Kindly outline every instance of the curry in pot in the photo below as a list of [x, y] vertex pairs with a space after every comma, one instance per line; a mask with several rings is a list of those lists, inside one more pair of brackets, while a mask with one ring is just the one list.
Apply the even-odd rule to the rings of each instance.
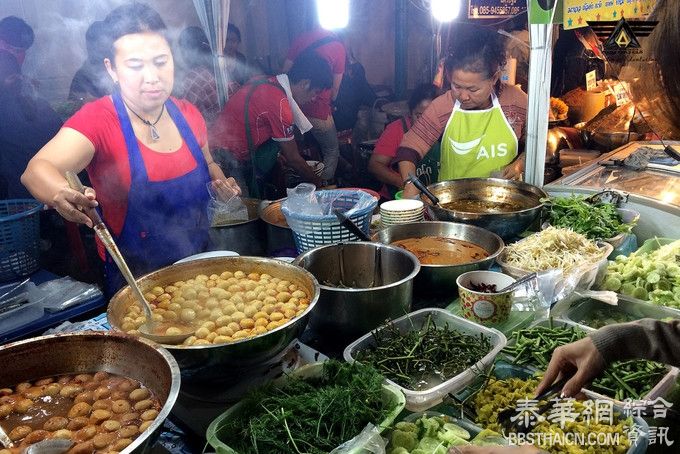
[[479, 261], [489, 257], [489, 253], [483, 248], [473, 243], [458, 239], [434, 236], [429, 236], [420, 238], [409, 238], [396, 241], [391, 244], [407, 250], [415, 255], [423, 265], [457, 265]]

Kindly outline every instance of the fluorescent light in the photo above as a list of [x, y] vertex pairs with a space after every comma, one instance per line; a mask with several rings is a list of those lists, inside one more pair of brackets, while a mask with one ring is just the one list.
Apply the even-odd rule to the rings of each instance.
[[319, 23], [324, 29], [331, 30], [343, 29], [348, 25], [350, 12], [349, 7], [350, 0], [316, 0], [317, 11]]
[[442, 22], [450, 22], [458, 16], [460, 10], [461, 4], [461, 0], [431, 0], [431, 14], [437, 21]]

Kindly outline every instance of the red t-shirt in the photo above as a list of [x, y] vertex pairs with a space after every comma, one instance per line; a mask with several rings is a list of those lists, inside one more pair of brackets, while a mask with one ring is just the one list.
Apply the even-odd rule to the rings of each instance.
[[[345, 48], [341, 41], [334, 41], [315, 48], [315, 52], [327, 61], [331, 68], [334, 75], [343, 74], [345, 70], [346, 57]], [[321, 29], [318, 29], [299, 35], [292, 43], [286, 58], [292, 61], [310, 45], [319, 40], [334, 35], [331, 31]], [[332, 93], [330, 89], [321, 92], [315, 99], [308, 103], [301, 106], [304, 113], [310, 117], [325, 120], [331, 113], [331, 105]]]
[[[89, 177], [96, 192], [105, 222], [114, 235], [119, 235], [123, 227], [127, 210], [127, 203], [131, 180], [129, 159], [124, 137], [111, 96], [107, 96], [86, 104], [68, 120], [63, 127], [71, 128], [81, 133], [90, 140], [95, 149], [94, 157], [87, 167]], [[197, 164], [184, 140], [178, 150], [168, 153], [160, 153], [149, 148], [137, 140], [149, 180], [154, 181], [163, 181], [173, 179], [186, 174], [195, 169]], [[172, 98], [192, 130], [198, 143], [202, 147], [206, 144], [207, 134], [205, 122], [197, 108], [187, 101]]]
[[[256, 148], [270, 139], [278, 141], [288, 141], [294, 139], [293, 116], [289, 102], [283, 89], [269, 84], [262, 84], [256, 87], [249, 100], [249, 120], [252, 138]], [[249, 155], [245, 124], [245, 104], [253, 79], [249, 83], [240, 88], [229, 100], [211, 127], [209, 144], [213, 148], [223, 148], [229, 150], [241, 161], [249, 159]], [[268, 79], [280, 87], [275, 77]]]
[[[376, 142], [373, 153], [377, 155], [386, 156], [390, 158], [394, 158], [405, 133], [403, 128], [402, 119], [399, 119], [387, 125], [377, 141]], [[392, 198], [386, 185], [383, 185], [380, 192], [381, 195], [386, 198]], [[411, 126], [411, 121], [410, 116], [406, 118], [406, 123], [407, 131]]]

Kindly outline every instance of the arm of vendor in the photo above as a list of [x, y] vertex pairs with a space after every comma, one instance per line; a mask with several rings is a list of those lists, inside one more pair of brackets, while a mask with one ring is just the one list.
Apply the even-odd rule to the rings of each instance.
[[[502, 68], [505, 64], [505, 52], [500, 37], [490, 29], [475, 35], [474, 39], [464, 39], [456, 45], [446, 60], [446, 70], [451, 81], [451, 89], [433, 101], [420, 118], [404, 136], [394, 161], [398, 166], [402, 179], [406, 180], [409, 174], [415, 173], [416, 164], [422, 159], [436, 141], [442, 138], [439, 181], [473, 177], [487, 177], [500, 170], [507, 179], [516, 176], [516, 169], [522, 167], [523, 159], [519, 148], [526, 120], [527, 96], [517, 87], [504, 84], [499, 81]], [[416, 196], [417, 189], [412, 185], [405, 185], [404, 197]]]
[[[253, 78], [236, 93], [232, 96], [214, 124], [211, 139], [211, 146], [228, 150], [240, 161], [245, 162], [252, 158], [252, 152], [257, 153], [257, 149], [267, 141], [272, 140], [278, 143], [281, 152], [288, 164], [306, 181], [319, 186], [321, 181], [301, 155], [294, 138], [295, 117], [293, 113], [293, 107], [285, 92], [275, 77], [270, 77], [264, 84], [261, 78]], [[296, 61], [288, 73], [291, 94], [296, 104], [301, 105], [310, 101], [321, 91], [330, 87], [332, 83], [330, 68], [324, 60], [315, 56], [311, 56], [305, 61]], [[246, 109], [248, 109], [248, 124], [246, 124]], [[251, 136], [250, 150], [248, 136], [249, 132]]]

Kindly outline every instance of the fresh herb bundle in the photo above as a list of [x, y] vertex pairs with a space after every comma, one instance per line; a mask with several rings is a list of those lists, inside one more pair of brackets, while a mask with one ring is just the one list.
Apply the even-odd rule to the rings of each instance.
[[544, 200], [545, 205], [548, 210], [548, 223], [555, 227], [568, 228], [591, 239], [607, 239], [612, 238], [622, 233], [627, 233], [631, 231], [632, 225], [623, 222], [614, 204], [602, 203], [591, 204], [584, 197], [573, 195], [569, 197], [556, 197]]
[[324, 363], [322, 376], [318, 378], [289, 377], [285, 385], [278, 387], [271, 383], [253, 391], [244, 398], [236, 416], [226, 419], [217, 431], [219, 439], [240, 454], [300, 453], [319, 454], [329, 452], [341, 444], [359, 434], [369, 422], [377, 426], [394, 409], [385, 404], [382, 389], [383, 377], [372, 367], [359, 364], [349, 364], [331, 360]]
[[457, 375], [481, 360], [492, 348], [490, 339], [481, 333], [477, 336], [462, 333], [454, 329], [449, 328], [448, 323], [438, 327], [429, 315], [420, 329], [414, 329], [403, 333], [392, 323], [372, 333], [375, 345], [357, 352], [355, 360], [374, 366], [387, 378], [405, 388], [413, 390], [422, 390], [430, 388]]

